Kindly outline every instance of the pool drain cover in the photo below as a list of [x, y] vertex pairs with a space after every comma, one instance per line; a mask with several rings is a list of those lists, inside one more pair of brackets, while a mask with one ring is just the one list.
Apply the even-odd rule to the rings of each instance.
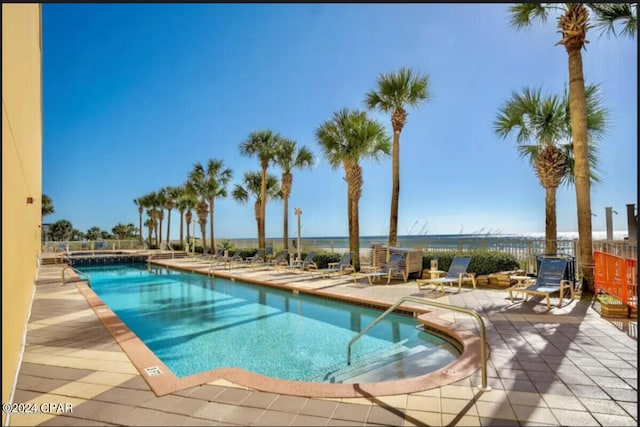
[[144, 369], [148, 376], [157, 376], [162, 374], [162, 372], [159, 367], [155, 366], [151, 366], [153, 367], [148, 367]]

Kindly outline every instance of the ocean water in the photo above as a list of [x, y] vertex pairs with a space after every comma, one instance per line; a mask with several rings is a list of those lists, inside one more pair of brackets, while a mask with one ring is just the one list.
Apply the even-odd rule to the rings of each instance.
[[[423, 235], [404, 235], [398, 236], [398, 246], [411, 248], [416, 247], [436, 248], [444, 246], [456, 245], [460, 242], [464, 242], [466, 249], [485, 249], [498, 248], [505, 245], [521, 245], [526, 248], [529, 242], [544, 241], [544, 232], [535, 232], [533, 233], [511, 234], [445, 234]], [[314, 237], [301, 237], [301, 245], [304, 249], [309, 247], [335, 249], [345, 249], [349, 247], [349, 241], [347, 236], [333, 236], [325, 237], [318, 236]], [[388, 239], [386, 235], [360, 236], [360, 248], [369, 248], [374, 244], [386, 244]], [[559, 245], [567, 248], [578, 236], [578, 232], [558, 232]], [[217, 239], [218, 243], [222, 240], [229, 240], [237, 247], [249, 247], [257, 245], [257, 239]], [[626, 230], [618, 230], [613, 233], [614, 240], [623, 240], [628, 234]], [[593, 240], [606, 240], [606, 231], [597, 231], [593, 233]], [[282, 243], [282, 238], [267, 238], [268, 245], [274, 244], [278, 248]], [[294, 247], [293, 243], [295, 239], [291, 239], [289, 249]]]
[[[416, 248], [441, 252], [449, 252], [483, 250], [503, 252], [511, 254], [521, 261], [533, 261], [532, 255], [545, 253], [545, 241], [543, 232], [516, 234], [455, 234], [421, 235], [403, 235], [398, 237], [398, 247], [409, 248]], [[323, 251], [339, 253], [345, 252], [349, 247], [348, 236], [332, 236], [328, 237], [301, 237], [301, 251], [306, 252], [310, 250]], [[576, 257], [578, 232], [558, 232], [557, 253]], [[387, 244], [388, 236], [360, 236], [360, 256], [366, 258], [373, 244]], [[257, 247], [257, 239], [217, 239], [217, 242], [228, 240], [237, 248]], [[282, 238], [267, 238], [267, 246], [272, 246], [277, 250], [282, 247]], [[606, 240], [606, 231], [597, 231], [592, 233], [594, 242]], [[627, 231], [618, 230], [613, 233], [614, 240], [622, 241], [628, 235]], [[289, 252], [295, 253], [296, 247], [292, 238], [289, 243]]]

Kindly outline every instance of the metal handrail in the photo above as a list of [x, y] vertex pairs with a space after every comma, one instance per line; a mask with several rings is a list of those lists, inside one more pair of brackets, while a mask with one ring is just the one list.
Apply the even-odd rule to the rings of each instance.
[[83, 272], [78, 270], [71, 266], [68, 266], [64, 267], [61, 274], [62, 274], [62, 284], [66, 286], [65, 273], [66, 269], [70, 269], [75, 272], [78, 276], [84, 276], [88, 282], [88, 286], [91, 287], [91, 279], [89, 275]]
[[386, 316], [393, 311], [404, 302], [408, 301], [420, 304], [428, 305], [445, 309], [449, 309], [471, 315], [478, 321], [480, 327], [481, 349], [481, 359], [482, 383], [479, 389], [483, 391], [489, 391], [492, 389], [487, 384], [487, 367], [486, 344], [486, 334], [484, 322], [480, 316], [476, 311], [451, 305], [436, 302], [414, 297], [407, 296], [399, 299], [395, 303], [379, 316], [375, 319], [353, 338], [349, 342], [347, 348], [347, 365], [351, 365], [351, 345], [362, 336]]

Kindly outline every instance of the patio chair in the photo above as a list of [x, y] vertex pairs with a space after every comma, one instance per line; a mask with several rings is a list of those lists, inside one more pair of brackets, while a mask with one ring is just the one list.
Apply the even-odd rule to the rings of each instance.
[[251, 256], [247, 256], [243, 261], [244, 264], [247, 264], [251, 266], [264, 265], [265, 263], [265, 250], [263, 249], [258, 249], [255, 255]]
[[341, 258], [338, 262], [334, 262], [328, 263], [328, 268], [318, 269], [317, 272], [320, 273], [321, 277], [325, 277], [331, 274], [342, 274], [355, 271], [351, 263], [352, 257], [352, 252], [345, 252]]
[[298, 271], [303, 271], [318, 270], [317, 264], [313, 260], [316, 255], [314, 251], [310, 251], [307, 255], [303, 261], [297, 260], [293, 262], [293, 263], [285, 267], [285, 270]]
[[287, 249], [284, 249], [274, 258], [267, 262], [266, 263], [267, 266], [279, 268], [280, 267], [287, 266], [288, 264], [288, 259], [289, 255]]
[[560, 293], [558, 307], [562, 307], [562, 301], [565, 294], [565, 289], [569, 288], [572, 301], [574, 297], [574, 285], [573, 280], [566, 280], [569, 261], [566, 257], [544, 257], [541, 261], [538, 270], [538, 274], [536, 278], [531, 278], [529, 284], [524, 287], [518, 285], [508, 288], [510, 300], [513, 304], [513, 292], [522, 292], [524, 295], [524, 302], [527, 302], [529, 295], [546, 296], [547, 309], [551, 310], [550, 295], [556, 293]]
[[371, 285], [372, 283], [372, 279], [387, 277], [387, 284], [390, 284], [390, 281], [393, 275], [398, 273], [402, 273], [404, 279], [406, 282], [406, 277], [404, 275], [404, 269], [403, 265], [405, 261], [404, 256], [398, 253], [393, 253], [395, 254], [391, 254], [389, 259], [385, 264], [375, 271], [365, 272], [367, 273], [361, 273], [353, 277], [355, 282], [359, 278], [366, 277]]
[[474, 290], [476, 287], [475, 275], [467, 272], [471, 257], [469, 256], [455, 256], [453, 259], [448, 271], [444, 277], [425, 279], [417, 279], [416, 282], [419, 290], [422, 291], [429, 285], [435, 285], [436, 287], [440, 287], [443, 293], [445, 292], [444, 285], [451, 285], [458, 283], [459, 292], [464, 281], [465, 282], [472, 282]]

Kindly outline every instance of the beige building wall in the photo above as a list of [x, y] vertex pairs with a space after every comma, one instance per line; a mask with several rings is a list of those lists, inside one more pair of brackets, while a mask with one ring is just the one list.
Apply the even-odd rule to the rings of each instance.
[[[37, 260], [40, 249], [41, 203], [42, 185], [42, 65], [41, 42], [41, 4], [2, 4], [2, 324], [2, 402], [9, 402], [22, 351], [22, 346], [34, 291], [38, 265]], [[3, 426], [6, 417], [3, 412]]]

